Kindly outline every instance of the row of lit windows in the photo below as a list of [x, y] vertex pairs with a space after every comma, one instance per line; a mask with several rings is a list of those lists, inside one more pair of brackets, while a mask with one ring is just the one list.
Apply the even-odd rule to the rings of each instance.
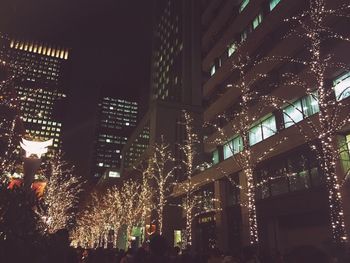
[[[133, 102], [125, 100], [118, 99], [109, 97], [104, 97], [103, 99], [103, 103], [107, 103], [113, 105], [115, 105], [116, 107], [117, 104], [110, 103], [110, 101], [114, 102], [118, 102], [119, 103], [118, 106], [122, 106], [123, 104], [121, 103], [132, 105], [137, 105], [137, 102]], [[125, 105], [124, 106], [125, 108]]]
[[[241, 33], [240, 38], [241, 42], [245, 41], [250, 33], [254, 31], [262, 22], [264, 17], [262, 12], [260, 12], [246, 27]], [[218, 58], [215, 63], [214, 62], [210, 68], [210, 76], [212, 76], [216, 73], [217, 69], [221, 67], [222, 63], [221, 62], [221, 58]], [[236, 50], [236, 47], [234, 43], [232, 43], [228, 45], [226, 52], [228, 57], [232, 56]], [[269, 5], [269, 10], [272, 11], [278, 4], [281, 0], [270, 0]], [[241, 3], [239, 10], [241, 12], [245, 9], [248, 4], [249, 4], [250, 0], [243, 0]]]
[[[319, 112], [318, 95], [314, 92], [292, 102], [283, 108], [283, 120], [285, 129], [292, 126], [306, 118], [311, 116]], [[274, 115], [272, 115], [263, 118], [254, 125], [249, 131], [249, 145], [252, 146], [268, 138], [277, 133], [276, 120]], [[334, 91], [336, 100], [339, 101], [344, 99], [350, 97], [350, 72], [346, 72], [334, 79], [333, 84]], [[236, 136], [223, 146], [223, 157], [226, 159], [243, 150], [243, 142], [241, 136]], [[213, 163], [215, 164], [219, 162], [219, 152], [217, 148], [213, 153]]]
[[57, 137], [57, 139], [60, 135], [57, 133], [48, 132], [35, 130], [27, 130], [28, 133], [42, 135], [42, 136], [47, 135], [45, 136]]
[[115, 143], [119, 144], [124, 143], [127, 141], [127, 138], [113, 139], [108, 139], [110, 138], [104, 139], [101, 138], [97, 141], [102, 142], [111, 143]]
[[[278, 4], [281, 0], [270, 0], [269, 3], [269, 10], [272, 11]], [[240, 5], [239, 9], [239, 13], [241, 13], [247, 6], [250, 2], [250, 0], [243, 0]]]
[[115, 135], [104, 134], [100, 134], [99, 137], [106, 138], [116, 139], [120, 139], [127, 140], [127, 137], [123, 137]]
[[31, 123], [31, 122], [34, 123], [51, 125], [61, 127], [62, 124], [58, 122], [48, 121], [39, 119], [35, 119], [23, 117], [22, 119], [23, 121]]
[[[20, 86], [19, 86], [17, 87], [16, 88], [21, 91], [19, 91], [19, 94], [26, 94], [42, 96], [45, 98], [51, 98], [53, 96], [65, 97], [65, 94], [56, 92], [49, 91], [44, 89], [32, 89], [28, 90], [28, 88]], [[41, 94], [46, 94], [50, 96], [44, 97], [46, 96]], [[24, 93], [21, 93], [22, 92]]]
[[45, 55], [58, 58], [67, 60], [68, 58], [68, 49], [55, 48], [50, 46], [45, 46], [45, 45], [32, 42], [26, 42], [15, 40], [11, 40], [10, 45], [11, 48], [17, 49], [30, 52], [36, 53], [41, 55]]

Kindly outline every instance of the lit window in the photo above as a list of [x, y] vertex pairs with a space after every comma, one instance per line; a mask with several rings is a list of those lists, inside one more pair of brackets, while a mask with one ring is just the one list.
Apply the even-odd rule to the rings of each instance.
[[258, 125], [250, 129], [249, 134], [249, 144], [252, 145], [253, 145], [263, 140], [262, 133], [261, 124]]
[[305, 118], [311, 116], [316, 113], [319, 112], [319, 107], [317, 99], [317, 95], [318, 94], [315, 93], [308, 95], [294, 102], [283, 109], [283, 113], [285, 129], [299, 122]]
[[265, 119], [253, 127], [249, 130], [249, 143], [251, 146], [273, 135], [277, 132], [275, 116], [273, 115]]
[[224, 158], [225, 160], [233, 155], [238, 153], [243, 150], [243, 144], [242, 137], [240, 136], [238, 136], [236, 137], [227, 143], [223, 146], [223, 150]]
[[228, 159], [229, 157], [233, 156], [233, 148], [232, 141], [230, 141], [224, 145], [223, 148], [223, 154], [224, 160]]
[[349, 134], [347, 135], [346, 136], [346, 141], [348, 149], [349, 155], [350, 153], [350, 134]]
[[301, 101], [299, 100], [295, 102], [283, 109], [283, 113], [284, 121], [285, 128], [287, 128], [301, 121], [302, 119], [303, 121], [303, 114], [302, 110]]
[[229, 57], [236, 51], [236, 47], [235, 43], [231, 43], [228, 48], [228, 57]]
[[99, 163], [98, 165], [99, 167], [103, 167], [104, 164], [103, 163]]
[[256, 29], [261, 23], [263, 19], [263, 17], [261, 13], [257, 15], [254, 19], [252, 25], [253, 25], [253, 29]]
[[247, 39], [248, 35], [249, 29], [245, 29], [241, 34], [241, 42], [243, 42]]
[[108, 176], [112, 178], [119, 178], [120, 177], [120, 173], [116, 171], [109, 171], [109, 172]]
[[303, 109], [304, 117], [308, 117], [311, 116], [316, 113], [319, 112], [319, 106], [316, 92], [313, 93], [302, 98], [302, 105]]
[[335, 93], [336, 99], [338, 101], [342, 100], [350, 96], [350, 72], [347, 72], [339, 76], [333, 81], [333, 85]]
[[270, 11], [271, 11], [278, 5], [281, 0], [270, 0], [270, 5], [269, 3]]
[[248, 4], [250, 0], [243, 0], [240, 5], [239, 10], [240, 13], [245, 9]]
[[215, 164], [219, 163], [219, 153], [217, 149], [216, 150], [212, 152], [212, 163]]
[[214, 63], [211, 67], [210, 72], [210, 76], [213, 76], [214, 75], [216, 71], [216, 67]]
[[276, 124], [275, 116], [272, 116], [262, 122], [263, 139], [265, 139], [272, 136], [272, 135], [276, 134], [277, 131]]

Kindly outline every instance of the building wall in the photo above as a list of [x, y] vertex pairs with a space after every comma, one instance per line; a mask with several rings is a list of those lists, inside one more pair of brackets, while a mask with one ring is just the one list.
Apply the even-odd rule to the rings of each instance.
[[17, 94], [21, 118], [24, 124], [26, 136], [38, 140], [46, 140], [53, 139], [53, 144], [50, 152], [60, 150], [62, 142], [62, 114], [57, 113], [62, 111], [64, 102], [66, 97], [66, 70], [68, 66], [69, 50], [66, 48], [50, 45], [36, 41], [28, 41], [16, 39], [11, 39], [5, 36], [1, 40], [1, 58], [9, 64], [14, 75], [14, 87]]
[[103, 97], [98, 106], [98, 112], [96, 132], [96, 136], [94, 144], [95, 147], [94, 152], [93, 173], [93, 177], [100, 178], [106, 171], [115, 170], [120, 172], [121, 164], [121, 154], [123, 147], [126, 143], [129, 135], [135, 127], [137, 122], [138, 110], [137, 102], [108, 97]]
[[[256, 104], [250, 105], [249, 115], [257, 115], [257, 122], [252, 124], [252, 129], [259, 126], [259, 117], [262, 121], [271, 116], [275, 116], [274, 134], [252, 144], [253, 159], [272, 147], [273, 151], [260, 161], [254, 172], [257, 181], [260, 173], [265, 173], [267, 178], [272, 177], [276, 178], [283, 173], [283, 179], [268, 179], [267, 183], [262, 183], [255, 195], [260, 196], [264, 190], [267, 195], [257, 200], [257, 214], [261, 249], [270, 253], [288, 252], [297, 245], [312, 245], [326, 250], [326, 245], [331, 239], [328, 198], [324, 183], [325, 179], [315, 161], [297, 127], [288, 122], [283, 110], [277, 110], [268, 105]], [[296, 38], [286, 39], [282, 38], [291, 28], [288, 24], [283, 22], [284, 18], [290, 17], [307, 7], [307, 1], [291, 1], [285, 0], [277, 1], [214, 1], [202, 1], [202, 81], [204, 111], [203, 116], [204, 121], [212, 122], [224, 129], [228, 138], [234, 138], [237, 131], [232, 129], [232, 123], [239, 123], [240, 119], [236, 118], [228, 122], [217, 122], [217, 116], [224, 113], [233, 115], [240, 101], [241, 91], [234, 86], [239, 80], [232, 70], [232, 62], [236, 59], [235, 50], [231, 47], [232, 42], [246, 40], [240, 51], [257, 60], [278, 55], [305, 58], [304, 41]], [[236, 251], [249, 244], [249, 236], [246, 186], [246, 178], [242, 175], [240, 166], [230, 158], [225, 156], [225, 145], [216, 145], [220, 133], [207, 129], [204, 151], [214, 157], [212, 167], [194, 176], [191, 181], [204, 188], [209, 182], [216, 181], [215, 196], [220, 198], [222, 210], [217, 212], [216, 220], [217, 232], [217, 245], [224, 250], [229, 249]], [[267, 73], [268, 77], [265, 81], [257, 82], [254, 87], [259, 93], [283, 98], [292, 102], [298, 101], [310, 110], [313, 104], [308, 104], [304, 88], [287, 88], [282, 85], [283, 81], [282, 74], [286, 72], [296, 73], [310, 85], [314, 85], [307, 73], [308, 68], [291, 65], [276, 60], [251, 66], [246, 75], [247, 81], [251, 81], [259, 73]], [[327, 51], [335, 53], [335, 58], [348, 64], [350, 58], [346, 52], [348, 45], [340, 43], [327, 43]], [[317, 110], [303, 114], [299, 124], [307, 133], [307, 118], [317, 125]], [[331, 90], [335, 81], [345, 71], [336, 70], [327, 72], [327, 85]], [[338, 175], [343, 181], [349, 162], [349, 146], [345, 151], [346, 164], [339, 163]], [[345, 29], [348, 23], [341, 19], [335, 19], [330, 23], [334, 28], [348, 35]], [[309, 169], [292, 166], [293, 159], [307, 154], [305, 164]], [[223, 182], [228, 175], [232, 175], [239, 187], [226, 188]], [[350, 131], [347, 126], [339, 132], [339, 140], [345, 142]], [[342, 189], [345, 204], [350, 197], [344, 185]], [[183, 194], [180, 188], [175, 188], [174, 195], [180, 198]], [[348, 115], [348, 108], [339, 113], [340, 120]], [[329, 1], [329, 7], [336, 6], [344, 1]], [[308, 183], [298, 181], [302, 176], [307, 176]], [[348, 226], [348, 208], [344, 206]], [[289, 164], [284, 167], [275, 168], [284, 162]], [[288, 138], [284, 143], [276, 144], [285, 137]], [[344, 103], [348, 103], [349, 98], [344, 98]], [[234, 195], [236, 201], [231, 201]], [[278, 4], [271, 7], [273, 2]], [[246, 6], [242, 8], [244, 2]]]

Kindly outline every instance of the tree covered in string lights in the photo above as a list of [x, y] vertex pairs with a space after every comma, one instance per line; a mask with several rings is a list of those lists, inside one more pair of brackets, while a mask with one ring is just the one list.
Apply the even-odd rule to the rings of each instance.
[[195, 183], [192, 178], [195, 172], [199, 158], [198, 148], [200, 144], [199, 136], [195, 129], [193, 118], [189, 112], [183, 111], [182, 117], [183, 121], [179, 124], [184, 127], [185, 133], [185, 138], [179, 148], [183, 154], [183, 157], [181, 161], [182, 171], [184, 175], [184, 180], [178, 184], [178, 188], [185, 194], [180, 205], [184, 211], [186, 222], [185, 231], [183, 237], [183, 246], [192, 245], [193, 230], [192, 225], [194, 219], [199, 214], [218, 210], [219, 208], [215, 206], [216, 199], [211, 196], [205, 196], [198, 193], [199, 189], [198, 183]]
[[[334, 88], [335, 84], [331, 87], [327, 80], [330, 71], [338, 70], [349, 71], [347, 65], [338, 61], [334, 55], [329, 53], [325, 47], [331, 41], [339, 40], [346, 41], [350, 41], [350, 38], [344, 36], [338, 33], [328, 25], [331, 17], [344, 17], [349, 18], [350, 5], [346, 4], [333, 9], [327, 8], [325, 0], [310, 0], [310, 4], [309, 9], [301, 13], [286, 20], [286, 21], [296, 25], [286, 37], [299, 37], [305, 41], [306, 50], [309, 54], [304, 58], [296, 58], [285, 56], [278, 56], [266, 59], [268, 60], [289, 62], [302, 65], [306, 68], [305, 75], [300, 74], [288, 73], [284, 73], [284, 85], [288, 87], [300, 87], [304, 89], [317, 106], [317, 114], [311, 118], [306, 118], [304, 123], [299, 123], [298, 119], [285, 111], [283, 112], [298, 129], [299, 131], [311, 147], [316, 156], [323, 175], [325, 176], [329, 202], [331, 226], [333, 237], [333, 241], [338, 244], [343, 243], [347, 241], [347, 234], [345, 228], [344, 215], [341, 192], [341, 179], [337, 174], [336, 166], [340, 156], [342, 147], [339, 148], [337, 137], [340, 130], [350, 122], [350, 115], [346, 110], [350, 105], [342, 100], [349, 91], [349, 87], [337, 94]], [[296, 114], [303, 115], [303, 109], [284, 98], [271, 96], [265, 99], [272, 105], [282, 109], [284, 104], [293, 108]]]
[[49, 162], [49, 167], [45, 189], [42, 197], [40, 197], [36, 211], [40, 219], [40, 223], [39, 225], [43, 233], [51, 234], [56, 232], [57, 230], [70, 227], [70, 224], [74, 222], [76, 213], [76, 209], [82, 188], [82, 179], [75, 175], [73, 167], [63, 160], [62, 154], [56, 154]]
[[124, 218], [124, 224], [126, 228], [126, 232], [127, 246], [131, 239], [132, 233], [132, 229], [139, 224], [141, 215], [143, 210], [143, 204], [140, 199], [140, 187], [139, 183], [131, 180], [126, 180], [123, 184], [120, 190], [121, 196], [122, 209], [122, 213]]
[[[244, 43], [235, 44], [236, 49], [234, 61], [232, 65], [232, 71], [237, 74], [237, 81], [231, 84], [231, 88], [237, 90], [240, 96], [237, 106], [233, 112], [220, 114], [215, 121], [205, 123], [205, 126], [210, 128], [215, 132], [214, 139], [209, 138], [207, 142], [215, 145], [225, 145], [231, 153], [229, 159], [233, 161], [233, 165], [238, 166], [247, 185], [243, 187], [243, 182], [237, 184], [235, 180], [223, 170], [219, 168], [221, 173], [228, 177], [229, 180], [235, 188], [239, 189], [246, 198], [246, 200], [241, 200], [241, 205], [247, 208], [248, 216], [249, 238], [251, 244], [256, 244], [259, 242], [258, 231], [258, 225], [256, 211], [256, 194], [258, 187], [267, 182], [267, 179], [259, 183], [255, 182], [254, 177], [254, 172], [258, 164], [270, 154], [274, 150], [276, 146], [287, 139], [283, 137], [261, 153], [254, 149], [252, 141], [254, 139], [251, 133], [252, 125], [262, 117], [261, 114], [265, 105], [264, 101], [261, 100], [261, 95], [256, 88], [257, 82], [266, 78], [267, 74], [256, 74], [252, 76], [249, 73], [249, 69], [257, 63], [241, 50]], [[266, 122], [262, 122], [261, 125], [266, 138], [276, 133], [277, 128], [269, 125], [268, 118]]]
[[113, 243], [114, 247], [117, 247], [117, 243], [124, 229], [125, 229], [125, 237], [127, 242], [126, 246], [128, 246], [131, 239], [133, 227], [143, 226], [142, 216], [146, 208], [146, 213], [150, 212], [149, 194], [146, 193], [146, 189], [142, 192], [142, 187], [146, 185], [142, 182], [127, 180], [119, 187], [116, 186], [107, 190], [105, 193], [98, 194], [94, 193], [86, 206], [80, 213], [78, 217], [75, 229], [71, 232], [72, 244], [75, 246], [81, 246], [90, 248], [97, 247], [106, 247], [109, 242]]
[[157, 213], [158, 225], [159, 233], [162, 234], [163, 228], [164, 209], [168, 202], [168, 196], [171, 192], [171, 188], [175, 180], [174, 178], [177, 167], [175, 163], [175, 159], [170, 149], [170, 144], [165, 143], [163, 135], [160, 143], [155, 143], [152, 149], [152, 153], [150, 159], [149, 158], [150, 172], [152, 181], [151, 182], [154, 187], [154, 198], [153, 196], [154, 204], [154, 208]]
[[101, 238], [104, 234], [104, 222], [103, 213], [102, 213], [105, 208], [103, 203], [100, 197], [95, 193], [91, 193], [90, 199], [85, 207], [80, 212], [77, 217], [75, 227], [71, 233], [72, 244], [75, 246], [81, 246], [85, 248], [93, 248], [99, 245]]
[[142, 205], [142, 209], [139, 222], [140, 227], [144, 229], [143, 239], [145, 236], [145, 227], [147, 222], [151, 215], [152, 210], [155, 206], [153, 202], [155, 193], [152, 183], [152, 178], [153, 174], [152, 163], [151, 159], [148, 159], [146, 163], [147, 164], [141, 164], [141, 168], [138, 168], [134, 167], [134, 170], [140, 172], [141, 174], [141, 182], [139, 178], [135, 179], [140, 182], [140, 202]]

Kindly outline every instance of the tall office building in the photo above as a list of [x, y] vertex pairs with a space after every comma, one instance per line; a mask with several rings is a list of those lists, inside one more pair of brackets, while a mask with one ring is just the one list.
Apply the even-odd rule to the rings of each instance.
[[[319, 125], [319, 118], [322, 105], [317, 94], [311, 92], [309, 88], [317, 84], [308, 66], [289, 62], [283, 59], [268, 59], [269, 63], [251, 63], [245, 69], [245, 84], [251, 83], [251, 95], [283, 98], [285, 103], [278, 108], [268, 103], [264, 103], [258, 98], [249, 102], [246, 116], [240, 115], [243, 95], [242, 78], [231, 66], [239, 60], [239, 53], [247, 55], [254, 61], [275, 57], [291, 57], [302, 60], [310, 59], [309, 49], [306, 49], [307, 37], [301, 38], [295, 37], [284, 38], [296, 27], [298, 33], [303, 32], [301, 28], [284, 20], [309, 9], [309, 1], [297, 0], [244, 0], [240, 1], [220, 0], [202, 0], [201, 13], [202, 34], [201, 39], [202, 63], [203, 117], [204, 121], [213, 123], [224, 130], [226, 141], [222, 140], [222, 134], [215, 129], [208, 129], [204, 146], [205, 153], [212, 155], [212, 166], [192, 177], [193, 181], [202, 186], [198, 188], [198, 193], [211, 192], [220, 202], [220, 211], [201, 214], [193, 220], [194, 246], [196, 250], [206, 250], [213, 242], [224, 251], [238, 251], [258, 239], [259, 250], [272, 253], [290, 251], [301, 245], [315, 246], [326, 251], [327, 245], [334, 237], [335, 224], [340, 222], [331, 222], [333, 205], [329, 198], [329, 175], [324, 173], [321, 168], [323, 162], [303, 136], [316, 143], [322, 135], [312, 132], [312, 125]], [[349, 108], [341, 105], [349, 105], [349, 70], [331, 67], [325, 72], [325, 83], [329, 100], [335, 105], [337, 116], [331, 121], [344, 119], [349, 113]], [[350, 163], [349, 139], [350, 135], [349, 122], [336, 132], [334, 147], [339, 145], [341, 158], [337, 159], [336, 172], [340, 181], [346, 180]], [[323, 41], [322, 46], [322, 55], [334, 54], [333, 58], [348, 64], [350, 60], [347, 44], [340, 41]], [[324, 23], [335, 31], [349, 35], [349, 21], [335, 16]], [[247, 174], [239, 160], [245, 159], [248, 150], [254, 160], [253, 170], [254, 177], [253, 181], [247, 181]], [[295, 73], [299, 78], [308, 83], [307, 87], [301, 86], [286, 86], [285, 75]], [[344, 204], [349, 202], [349, 192], [347, 187], [333, 185], [343, 197]], [[344, 205], [344, 214], [346, 231], [350, 233], [350, 210]], [[326, 8], [338, 7], [342, 4], [348, 4], [345, 0], [327, 1]], [[251, 119], [245, 134], [244, 145], [242, 138], [242, 127], [245, 119]], [[252, 202], [248, 203], [248, 198], [254, 199], [256, 218], [252, 219]], [[218, 116], [224, 114], [230, 116], [229, 120], [218, 120]], [[266, 78], [256, 81], [257, 74], [267, 74]], [[303, 18], [306, 25], [310, 26], [309, 18], [306, 14]], [[257, 223], [257, 235], [254, 234], [254, 219]], [[185, 193], [174, 193], [181, 200]], [[241, 43], [241, 48], [237, 50], [237, 43]], [[184, 225], [178, 229], [172, 229], [176, 231], [184, 229]], [[299, 129], [303, 129], [304, 133], [300, 133]], [[328, 104], [327, 109], [333, 107]]]
[[198, 48], [200, 45], [200, 34], [198, 1], [191, 1], [181, 0], [177, 1], [169, 0], [155, 0], [155, 11], [153, 35], [153, 46], [151, 68], [151, 100], [158, 100], [181, 103], [191, 105], [201, 105], [200, 74], [200, 51]]
[[136, 125], [138, 112], [138, 106], [137, 102], [108, 97], [103, 97], [98, 105], [98, 110], [97, 125], [94, 149], [94, 158], [92, 171], [93, 177], [98, 178], [105, 174], [107, 172], [109, 177], [119, 177], [121, 161], [121, 152], [123, 147], [126, 143], [129, 136]]
[[[154, 0], [155, 4], [153, 26], [153, 35], [151, 69], [151, 88], [149, 109], [140, 122], [123, 150], [123, 159], [122, 170], [132, 170], [132, 166], [140, 162], [154, 143], [159, 142], [161, 137], [164, 136], [165, 140], [175, 148], [181, 141], [179, 129], [179, 122], [183, 110], [187, 110], [197, 116], [200, 116], [201, 108], [201, 84], [200, 53], [200, 35], [199, 4], [199, 0]], [[133, 159], [129, 158], [136, 145], [141, 145], [137, 154]]]
[[13, 156], [19, 153], [15, 146], [19, 144], [19, 137], [23, 131], [19, 127], [20, 122], [17, 117], [18, 112], [17, 105], [17, 100], [12, 78], [12, 74], [11, 70], [5, 61], [1, 61], [0, 64], [0, 157], [3, 157], [5, 154]]
[[66, 96], [65, 92], [66, 84], [65, 71], [67, 66], [69, 55], [68, 49], [43, 43], [36, 41], [27, 41], [3, 37], [1, 43], [1, 49], [0, 54], [2, 59], [11, 65], [15, 77], [14, 81], [14, 85], [18, 98], [20, 113], [25, 128], [26, 136], [36, 140], [42, 141], [52, 139], [53, 142], [51, 150], [57, 150], [61, 147], [62, 119], [58, 110], [62, 105], [63, 100]]
[[[132, 167], [140, 167], [148, 157], [156, 143], [160, 143], [162, 138], [170, 145], [170, 149], [179, 162], [182, 156], [179, 145], [183, 143], [184, 137], [184, 127], [179, 124], [182, 119], [184, 110], [190, 113], [195, 120], [196, 129], [201, 122], [201, 62], [200, 39], [200, 0], [155, 0], [155, 5], [153, 25], [153, 37], [151, 67], [150, 100], [148, 111], [140, 121], [123, 149], [122, 176], [140, 178]], [[171, 213], [165, 213], [163, 233], [169, 240], [173, 240], [173, 231], [174, 225], [183, 220], [173, 221], [177, 216]], [[178, 172], [180, 181], [185, 173]], [[176, 214], [180, 211], [176, 207], [172, 207]], [[138, 151], [134, 153], [136, 146]]]

